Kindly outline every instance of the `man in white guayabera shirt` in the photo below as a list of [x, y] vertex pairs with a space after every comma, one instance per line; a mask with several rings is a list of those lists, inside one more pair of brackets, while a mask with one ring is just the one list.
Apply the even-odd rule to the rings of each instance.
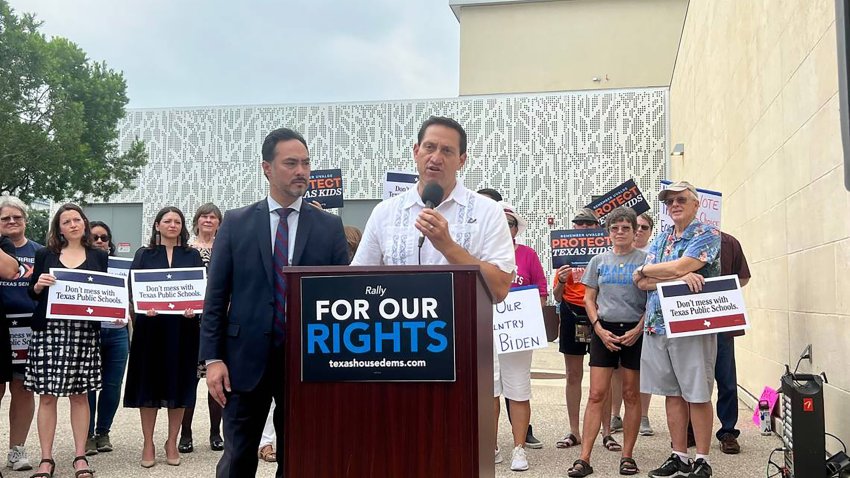
[[[497, 202], [471, 191], [457, 182], [457, 173], [467, 160], [465, 131], [457, 122], [449, 118], [432, 116], [421, 125], [413, 152], [419, 175], [417, 187], [378, 204], [369, 218], [360, 244], [351, 265], [431, 265], [440, 264], [479, 265], [486, 282], [498, 302], [506, 297], [516, 268], [513, 244], [503, 211]], [[425, 207], [422, 197], [426, 184], [434, 182], [441, 186], [444, 194], [439, 205], [433, 209]], [[420, 234], [426, 237], [420, 253], [418, 245]]]
[[[465, 131], [454, 119], [431, 116], [419, 128], [417, 142], [413, 147], [413, 153], [419, 175], [419, 184], [404, 193], [382, 202], [376, 206], [365, 228], [364, 234], [351, 265], [436, 265], [441, 264], [478, 265], [486, 282], [496, 301], [501, 301], [507, 296], [516, 268], [514, 247], [502, 207], [491, 199], [468, 189], [457, 182], [457, 173], [467, 160]], [[524, 448], [518, 445], [512, 453], [512, 469], [525, 470], [528, 464]], [[435, 208], [426, 207], [425, 201], [431, 196], [425, 189], [431, 189], [433, 184], [439, 185], [443, 193]], [[496, 448], [496, 462], [501, 461], [501, 455]], [[420, 236], [425, 238], [420, 250]]]

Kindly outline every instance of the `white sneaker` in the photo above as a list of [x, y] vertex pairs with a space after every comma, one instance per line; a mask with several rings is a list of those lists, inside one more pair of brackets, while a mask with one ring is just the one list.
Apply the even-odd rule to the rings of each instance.
[[529, 467], [527, 458], [525, 450], [522, 446], [516, 446], [512, 452], [511, 471], [526, 471]]
[[640, 436], [654, 436], [654, 431], [650, 425], [648, 417], [641, 417], [639, 432]]
[[503, 462], [503, 458], [499, 448], [497, 447], [495, 450], [495, 464], [498, 464]]
[[8, 461], [7, 466], [15, 471], [31, 470], [32, 468], [27, 457], [25, 447], [21, 445], [17, 445], [8, 451]]

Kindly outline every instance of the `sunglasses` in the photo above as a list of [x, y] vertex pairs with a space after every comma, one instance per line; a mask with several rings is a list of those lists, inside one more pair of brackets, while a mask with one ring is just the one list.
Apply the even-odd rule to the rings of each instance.
[[590, 226], [595, 225], [598, 223], [591, 221], [573, 221], [573, 224], [581, 226]]
[[6, 216], [0, 217], [0, 222], [5, 223], [7, 223], [13, 221], [17, 223], [17, 222], [21, 222], [25, 218], [21, 215], [15, 215], [11, 216]]
[[515, 221], [508, 220], [507, 222], [510, 228], [514, 228], [518, 227], [518, 223]]
[[678, 196], [678, 197], [667, 199], [663, 201], [664, 204], [668, 207], [669, 207], [674, 204], [683, 205], [687, 204], [687, 203], [690, 199], [686, 197], [682, 196]]
[[651, 226], [647, 225], [638, 225], [638, 229], [646, 231], [647, 230], [651, 230]]
[[102, 235], [92, 234], [91, 237], [92, 241], [96, 241], [109, 242], [110, 238], [107, 234]]

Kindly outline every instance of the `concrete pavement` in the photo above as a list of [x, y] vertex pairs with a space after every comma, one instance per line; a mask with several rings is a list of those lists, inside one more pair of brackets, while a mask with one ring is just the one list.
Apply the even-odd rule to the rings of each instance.
[[[533, 370], [535, 377], [547, 377], [533, 379], [532, 420], [536, 436], [545, 444], [542, 450], [528, 450], [530, 469], [522, 474], [510, 471], [510, 450], [512, 441], [504, 410], [499, 429], [499, 442], [506, 460], [496, 467], [496, 477], [503, 478], [565, 477], [567, 468], [579, 455], [579, 449], [555, 449], [555, 442], [567, 431], [567, 418], [564, 394], [565, 384], [562, 355], [557, 352], [557, 344], [550, 344], [548, 349], [535, 352]], [[111, 434], [114, 451], [89, 458], [98, 478], [127, 477], [157, 478], [212, 477], [221, 452], [210, 451], [207, 434], [208, 420], [206, 399], [199, 399], [194, 421], [195, 453], [183, 454], [183, 462], [179, 467], [167, 466], [162, 446], [166, 437], [166, 419], [164, 411], [159, 414], [155, 441], [158, 447], [157, 466], [146, 470], [139, 466], [142, 442], [138, 410], [119, 408]], [[782, 445], [777, 436], [762, 437], [751, 421], [752, 410], [741, 404], [739, 426], [743, 432], [739, 440], [743, 449], [741, 455], [722, 455], [715, 440], [710, 454], [715, 477], [765, 477], [767, 458], [771, 450]], [[650, 420], [656, 432], [654, 437], [638, 437], [635, 456], [644, 477], [648, 470], [657, 466], [670, 454], [663, 399], [655, 397], [650, 410]], [[55, 454], [57, 477], [72, 477], [73, 448], [68, 415], [68, 400], [60, 400]], [[605, 450], [598, 438], [593, 454], [594, 478], [621, 476], [617, 473], [619, 454]], [[8, 443], [8, 414], [9, 394], [8, 390], [0, 408], [0, 443]], [[35, 420], [27, 444], [28, 455], [34, 466], [40, 459]], [[260, 463], [257, 477], [274, 477], [274, 465]], [[2, 475], [15, 478], [29, 477], [32, 472], [14, 472], [6, 467]], [[198, 397], [205, 397], [206, 389], [203, 383], [199, 386]], [[590, 376], [586, 370], [584, 379], [585, 397]], [[622, 433], [614, 436], [622, 443]]]

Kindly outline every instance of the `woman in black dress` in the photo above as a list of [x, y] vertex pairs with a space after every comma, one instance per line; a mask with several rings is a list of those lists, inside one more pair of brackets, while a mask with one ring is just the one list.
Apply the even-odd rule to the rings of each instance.
[[[189, 245], [199, 251], [205, 267], [209, 266], [214, 239], [222, 219], [222, 214], [219, 208], [213, 203], [207, 203], [200, 206], [194, 215], [192, 223], [194, 239], [189, 241]], [[215, 451], [223, 451], [224, 445], [220, 429], [223, 409], [208, 392], [207, 396], [210, 421], [210, 436], [209, 441], [211, 449]], [[192, 423], [195, 408], [186, 408], [182, 422], [178, 450], [182, 453], [190, 453], [194, 451]], [[206, 373], [205, 364], [198, 364], [198, 378], [204, 378]]]
[[42, 460], [34, 477], [51, 477], [55, 466], [52, 456], [57, 418], [57, 397], [68, 396], [70, 401], [71, 426], [75, 445], [74, 469], [76, 478], [90, 478], [94, 476], [85, 456], [85, 446], [89, 417], [88, 392], [101, 389], [100, 336], [100, 325], [96, 322], [80, 320], [55, 320], [46, 318], [48, 290], [57, 280], [49, 272], [50, 268], [80, 269], [106, 272], [108, 265], [107, 253], [91, 247], [89, 223], [81, 208], [73, 204], [65, 204], [58, 209], [51, 222], [47, 247], [37, 251], [28, 293], [37, 303], [32, 319], [33, 334], [31, 339], [24, 386], [39, 395], [37, 424]]
[[[169, 465], [178, 466], [180, 462], [177, 440], [184, 409], [195, 405], [196, 394], [199, 338], [199, 320], [192, 309], [186, 309], [182, 316], [158, 314], [153, 310], [135, 314], [134, 330], [131, 344], [124, 400], [124, 407], [139, 408], [144, 441], [140, 465], [148, 469], [156, 464], [156, 455], [153, 438], [158, 408], [168, 408], [168, 438], [165, 444], [166, 460]], [[198, 251], [188, 246], [189, 235], [183, 214], [177, 207], [164, 207], [156, 216], [149, 245], [138, 250], [130, 269], [163, 269], [170, 268], [203, 267], [203, 262]]]

